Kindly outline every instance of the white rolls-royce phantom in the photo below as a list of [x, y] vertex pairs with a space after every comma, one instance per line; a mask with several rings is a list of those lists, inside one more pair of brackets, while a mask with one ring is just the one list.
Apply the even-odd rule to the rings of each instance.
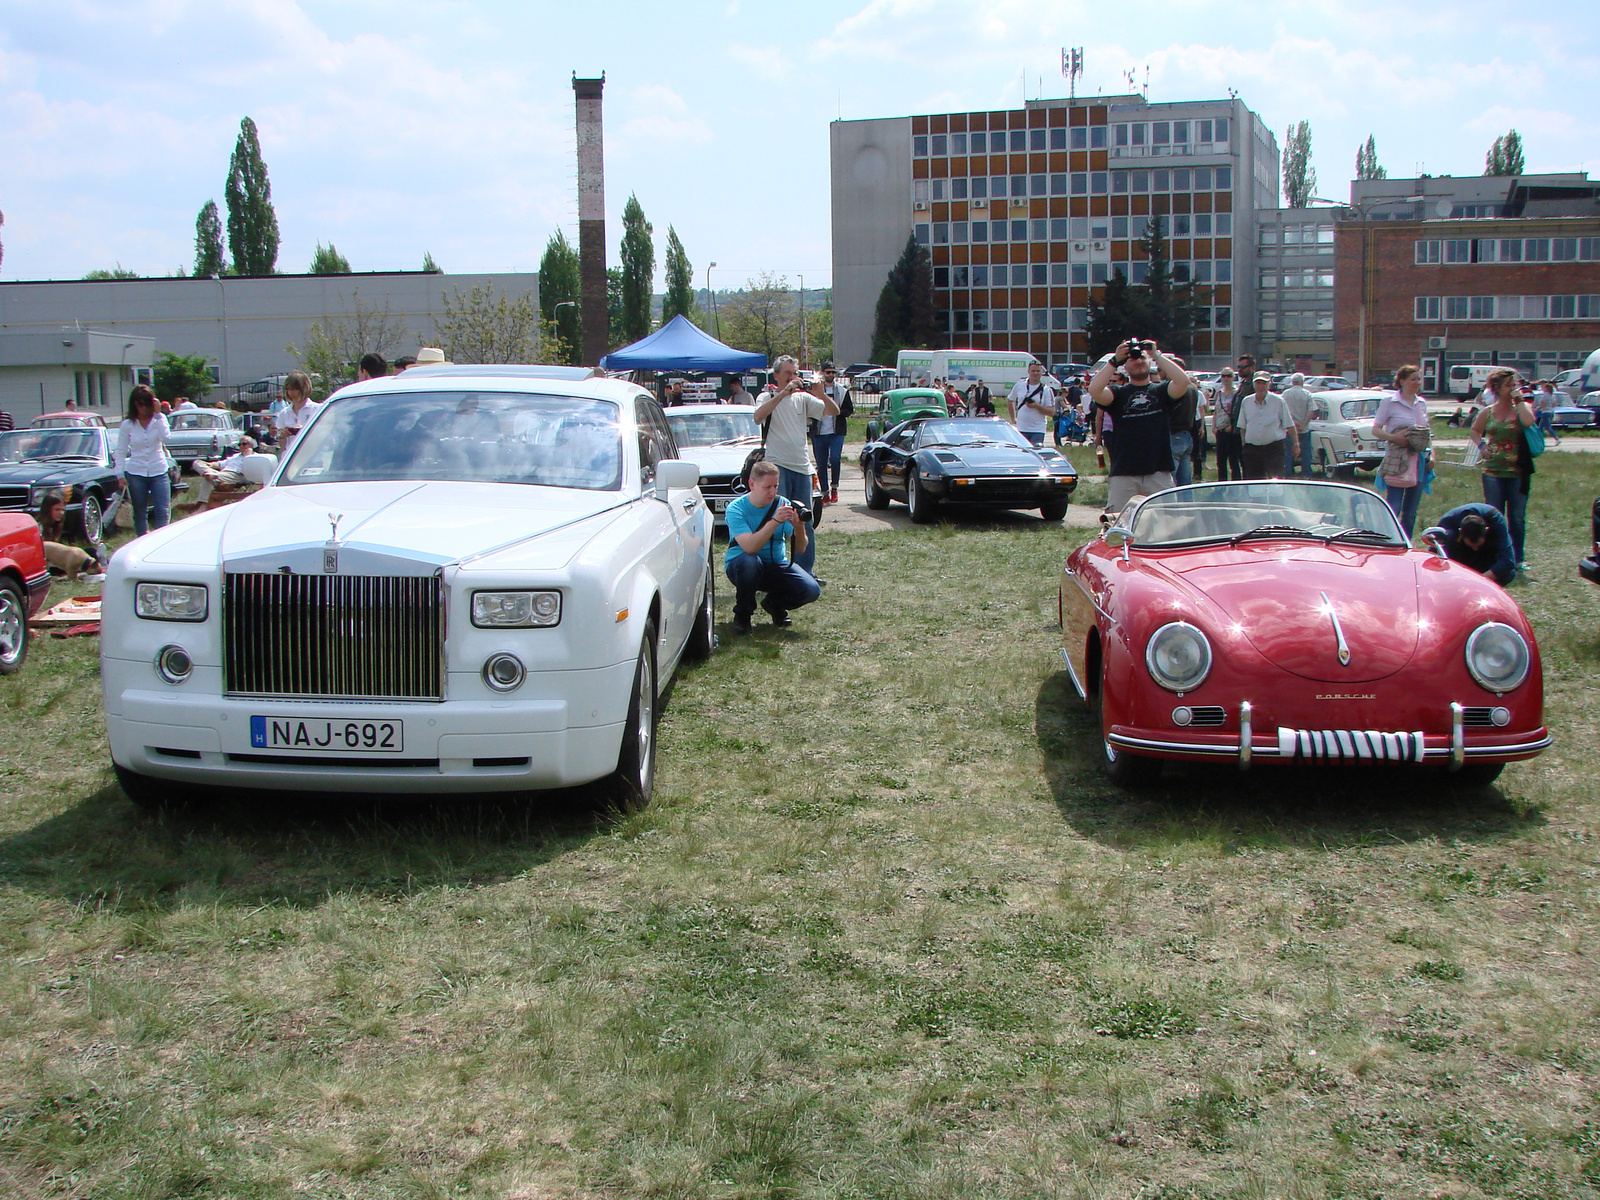
[[681, 460], [659, 405], [645, 390], [566, 367], [422, 367], [336, 392], [300, 435], [268, 487], [236, 505], [183, 520], [127, 544], [113, 559], [103, 591], [101, 657], [107, 727], [116, 776], [134, 801], [155, 806], [197, 787], [416, 793], [540, 789], [602, 781], [618, 802], [647, 802], [653, 788], [657, 699], [682, 656], [708, 655], [714, 646], [712, 526], [694, 463]]

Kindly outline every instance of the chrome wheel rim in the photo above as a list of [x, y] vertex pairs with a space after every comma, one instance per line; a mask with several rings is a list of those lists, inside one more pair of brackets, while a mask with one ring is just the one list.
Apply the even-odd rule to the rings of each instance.
[[83, 525], [87, 540], [94, 542], [101, 540], [103, 523], [103, 510], [96, 496], [91, 494], [85, 496], [83, 504]]
[[654, 667], [651, 655], [646, 651], [641, 657], [636, 700], [639, 716], [639, 724], [636, 733], [638, 753], [638, 776], [637, 781], [641, 795], [648, 795], [653, 774], [653, 750], [655, 691], [653, 684]]
[[24, 651], [26, 635], [26, 623], [22, 609], [15, 592], [8, 588], [0, 588], [0, 662], [9, 667], [19, 661]]

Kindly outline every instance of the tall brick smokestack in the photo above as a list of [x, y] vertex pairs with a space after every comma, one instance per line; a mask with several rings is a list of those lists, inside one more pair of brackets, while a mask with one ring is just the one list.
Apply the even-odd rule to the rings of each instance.
[[606, 264], [602, 96], [605, 78], [581, 79], [574, 74], [571, 82], [575, 94], [579, 238], [580, 290], [582, 325], [582, 361], [596, 367], [609, 348]]

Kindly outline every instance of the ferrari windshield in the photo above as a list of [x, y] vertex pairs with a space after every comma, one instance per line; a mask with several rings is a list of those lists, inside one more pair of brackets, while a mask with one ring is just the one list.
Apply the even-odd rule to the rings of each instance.
[[1032, 451], [1032, 445], [1012, 425], [993, 418], [969, 418], [967, 419], [933, 420], [923, 422], [920, 432], [921, 447], [940, 446], [966, 446], [988, 444], [1015, 446]]
[[1265, 480], [1194, 485], [1160, 493], [1142, 502], [1132, 516], [1133, 545], [1145, 548], [1226, 541], [1236, 543], [1258, 539], [1301, 538], [1371, 545], [1406, 545], [1406, 539], [1388, 505], [1375, 492], [1336, 483]]
[[0, 462], [15, 462], [45, 459], [70, 458], [98, 458], [100, 453], [100, 435], [96, 429], [84, 427], [19, 430], [0, 434]]
[[760, 433], [750, 409], [742, 407], [731, 407], [722, 411], [685, 413], [667, 410], [666, 418], [680, 448], [715, 446], [759, 437]]
[[611, 403], [570, 396], [498, 392], [437, 392], [363, 395], [331, 401], [296, 442], [278, 485], [375, 480], [493, 482], [601, 490], [620, 488], [622, 455], [618, 407]]

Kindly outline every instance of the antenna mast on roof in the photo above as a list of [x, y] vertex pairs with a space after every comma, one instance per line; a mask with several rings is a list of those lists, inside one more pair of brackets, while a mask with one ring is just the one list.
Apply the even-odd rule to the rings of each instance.
[[1069, 49], [1064, 47], [1061, 52], [1062, 58], [1061, 68], [1063, 75], [1069, 79], [1069, 97], [1075, 100], [1076, 90], [1076, 80], [1083, 75], [1083, 49], [1079, 47]]

